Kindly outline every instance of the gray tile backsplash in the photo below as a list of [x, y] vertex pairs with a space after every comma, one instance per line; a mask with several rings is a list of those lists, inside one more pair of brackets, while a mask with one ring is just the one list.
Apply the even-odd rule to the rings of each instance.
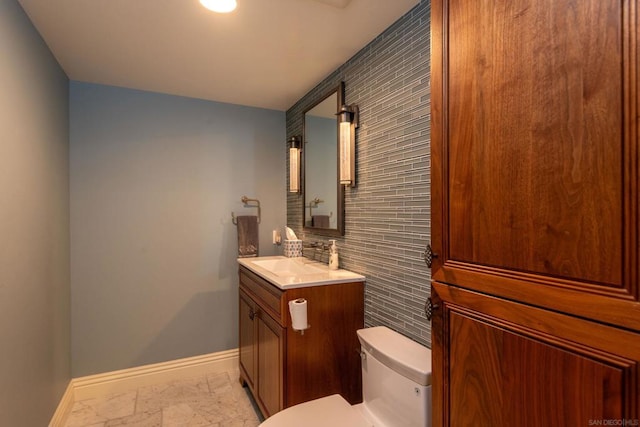
[[[417, 6], [377, 37], [346, 63], [342, 65], [286, 112], [287, 136], [302, 134], [302, 113], [320, 95], [344, 80], [346, 104], [357, 103], [361, 109], [360, 126], [357, 132], [357, 187], [345, 190], [345, 236], [338, 239], [341, 267], [367, 276], [365, 295], [365, 326], [386, 325], [430, 347], [430, 326], [424, 314], [424, 303], [430, 292], [430, 272], [420, 256], [430, 238], [430, 167], [429, 154], [430, 136], [429, 67], [430, 1], [421, 1]], [[326, 236], [302, 233], [302, 196], [287, 194], [287, 222], [303, 240], [328, 240]]]

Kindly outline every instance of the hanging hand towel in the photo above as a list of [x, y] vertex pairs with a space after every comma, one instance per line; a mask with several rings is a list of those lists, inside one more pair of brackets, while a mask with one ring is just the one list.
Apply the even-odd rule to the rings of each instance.
[[239, 257], [258, 257], [259, 242], [258, 225], [258, 220], [257, 216], [237, 216], [238, 247], [238, 253]]
[[312, 225], [313, 227], [324, 228], [329, 228], [330, 226], [330, 217], [327, 215], [313, 215], [312, 218]]

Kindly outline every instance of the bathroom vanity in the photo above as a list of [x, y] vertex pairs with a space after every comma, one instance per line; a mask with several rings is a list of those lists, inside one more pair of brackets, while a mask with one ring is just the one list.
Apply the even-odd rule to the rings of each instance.
[[[260, 257], [239, 259], [239, 348], [240, 381], [248, 386], [265, 418], [291, 405], [338, 393], [353, 405], [361, 401], [361, 371], [359, 345], [356, 331], [364, 326], [364, 277], [344, 270], [330, 271], [326, 265], [310, 262], [304, 258]], [[293, 330], [288, 301], [304, 298], [308, 301], [307, 316], [309, 327], [304, 333]]]

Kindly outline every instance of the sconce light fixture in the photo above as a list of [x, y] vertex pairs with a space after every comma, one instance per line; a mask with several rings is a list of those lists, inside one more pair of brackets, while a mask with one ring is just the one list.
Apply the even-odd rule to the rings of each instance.
[[339, 141], [340, 169], [339, 173], [340, 183], [351, 187], [355, 187], [355, 130], [359, 125], [359, 107], [355, 104], [343, 105], [338, 113], [339, 129]]
[[289, 192], [294, 193], [300, 193], [300, 179], [301, 173], [300, 168], [301, 136], [293, 136], [288, 139], [289, 147], [289, 173], [290, 177], [289, 188]]
[[200, 0], [200, 3], [206, 8], [212, 11], [219, 13], [228, 13], [236, 9], [237, 4], [236, 0]]

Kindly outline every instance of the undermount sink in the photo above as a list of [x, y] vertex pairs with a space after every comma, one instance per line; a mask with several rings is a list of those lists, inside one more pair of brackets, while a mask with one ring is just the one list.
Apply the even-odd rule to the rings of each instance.
[[271, 272], [281, 277], [295, 276], [313, 274], [323, 273], [326, 271], [316, 266], [310, 262], [305, 262], [306, 258], [278, 258], [276, 259], [260, 259], [253, 262], [254, 264]]
[[344, 269], [330, 270], [327, 265], [316, 261], [312, 261], [304, 257], [290, 258], [282, 256], [268, 256], [264, 257], [244, 258], [238, 258], [238, 263], [246, 267], [250, 270], [282, 289], [354, 282], [364, 281], [365, 277]]

